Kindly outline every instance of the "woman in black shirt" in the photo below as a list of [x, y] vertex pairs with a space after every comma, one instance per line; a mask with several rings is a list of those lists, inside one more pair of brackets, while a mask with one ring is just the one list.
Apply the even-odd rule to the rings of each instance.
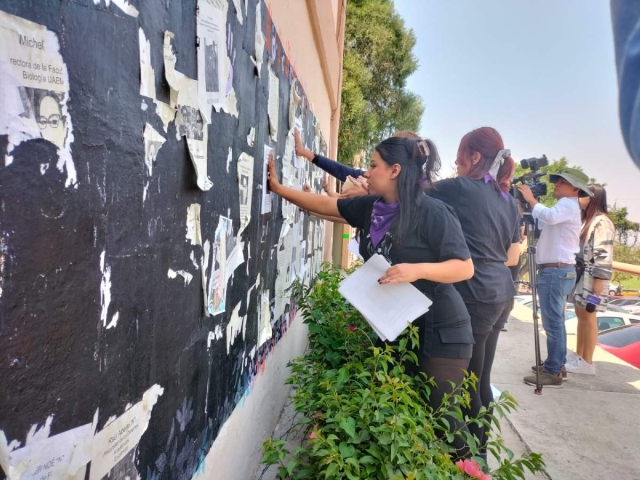
[[[330, 216], [341, 216], [352, 226], [362, 230], [360, 252], [366, 261], [375, 253], [383, 255], [392, 266], [379, 281], [383, 284], [411, 283], [433, 301], [431, 310], [415, 321], [420, 331], [420, 369], [436, 381], [439, 387], [432, 392], [429, 400], [434, 407], [440, 405], [444, 394], [451, 391], [450, 381], [460, 384], [472, 353], [473, 339], [469, 316], [461, 296], [451, 284], [473, 277], [473, 265], [459, 222], [451, 208], [440, 201], [423, 194], [423, 184], [431, 182], [433, 173], [440, 161], [432, 142], [390, 137], [376, 147], [366, 174], [371, 195], [347, 199], [338, 199], [297, 190], [283, 186], [279, 183], [273, 160], [269, 162], [269, 183], [271, 191], [302, 208]], [[459, 454], [466, 454], [465, 445], [459, 445]]]
[[[520, 216], [515, 199], [508, 194], [515, 166], [509, 150], [505, 150], [502, 138], [494, 128], [482, 127], [466, 134], [461, 141], [456, 161], [458, 177], [437, 182], [427, 193], [453, 207], [459, 219], [474, 263], [475, 273], [473, 278], [456, 284], [456, 288], [464, 300], [471, 318], [475, 342], [469, 368], [478, 378], [477, 390], [471, 393], [471, 409], [466, 413], [473, 418], [477, 416], [482, 406], [488, 408], [493, 399], [490, 376], [499, 334], [506, 322], [513, 307], [513, 298], [516, 293], [510, 271], [507, 265], [516, 264], [520, 254]], [[482, 446], [486, 441], [486, 433], [483, 427], [473, 424], [468, 428], [478, 439]]]

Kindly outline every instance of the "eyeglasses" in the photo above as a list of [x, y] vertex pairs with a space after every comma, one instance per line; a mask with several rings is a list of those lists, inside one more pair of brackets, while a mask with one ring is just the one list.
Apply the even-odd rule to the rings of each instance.
[[57, 128], [61, 122], [61, 114], [51, 114], [48, 118], [42, 116], [37, 118], [38, 125], [41, 129], [45, 129], [48, 125], [52, 128]]

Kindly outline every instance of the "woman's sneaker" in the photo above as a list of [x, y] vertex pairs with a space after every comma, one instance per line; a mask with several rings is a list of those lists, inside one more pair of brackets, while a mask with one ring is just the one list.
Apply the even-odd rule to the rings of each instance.
[[570, 363], [568, 360], [566, 367], [566, 371], [570, 373], [576, 374], [587, 375], [595, 375], [595, 364], [587, 362], [582, 358], [577, 355]]

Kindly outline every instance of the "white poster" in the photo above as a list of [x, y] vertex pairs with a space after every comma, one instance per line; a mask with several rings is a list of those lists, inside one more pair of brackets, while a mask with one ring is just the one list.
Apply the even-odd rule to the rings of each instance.
[[65, 187], [77, 187], [77, 175], [71, 152], [71, 145], [74, 138], [71, 118], [67, 106], [69, 98], [69, 81], [67, 68], [62, 58], [57, 35], [43, 26], [0, 11], [0, 135], [8, 135], [8, 144], [5, 165], [10, 165], [13, 161], [12, 152], [17, 145], [29, 139], [42, 138], [54, 144], [58, 149], [58, 160], [56, 166], [60, 172], [66, 172]]
[[225, 70], [226, 50], [226, 11], [207, 1], [198, 0], [197, 35], [199, 40], [198, 55], [198, 98], [201, 111], [207, 123], [211, 122], [212, 107], [219, 110], [224, 107], [226, 82]]
[[240, 156], [237, 163], [237, 171], [239, 190], [240, 229], [238, 234], [242, 233], [250, 222], [251, 218], [252, 193], [253, 187], [253, 176], [254, 158], [251, 156], [243, 152]]
[[269, 67], [269, 87], [268, 110], [268, 116], [270, 131], [270, 136], [275, 142], [277, 139], [279, 120], [279, 105], [280, 101], [279, 80], [271, 67]]
[[268, 170], [269, 156], [273, 149], [266, 144], [264, 148], [263, 165], [262, 194], [261, 214], [271, 213], [271, 193], [268, 188]]

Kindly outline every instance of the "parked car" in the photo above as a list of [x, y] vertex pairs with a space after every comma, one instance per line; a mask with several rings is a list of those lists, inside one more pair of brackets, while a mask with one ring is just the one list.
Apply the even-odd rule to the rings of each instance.
[[598, 338], [598, 345], [614, 355], [637, 368], [640, 368], [640, 324], [636, 323], [631, 325], [627, 325], [606, 331], [600, 334]]
[[[636, 324], [640, 324], [640, 315], [635, 315], [625, 312], [616, 312], [608, 310], [604, 312], [597, 312], [596, 316], [598, 325], [598, 331], [602, 332], [622, 326]], [[577, 319], [574, 313], [572, 318], [566, 317], [566, 328], [567, 334], [577, 334]]]
[[636, 305], [640, 303], [640, 297], [620, 297], [610, 300], [609, 305], [614, 305], [620, 307], [622, 307], [630, 305]]

